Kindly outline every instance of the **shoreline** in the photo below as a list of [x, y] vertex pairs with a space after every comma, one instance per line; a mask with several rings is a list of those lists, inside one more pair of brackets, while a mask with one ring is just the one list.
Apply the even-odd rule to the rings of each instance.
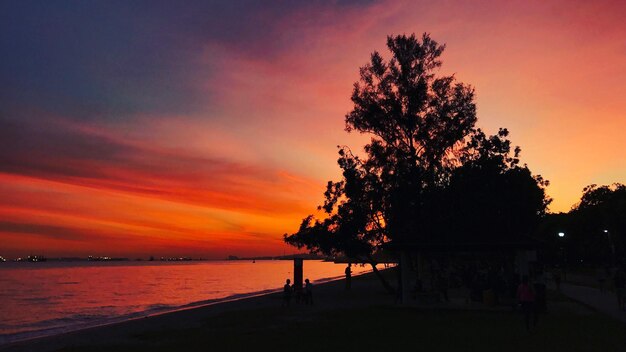
[[[86, 340], [93, 341], [94, 335], [119, 335], [126, 331], [137, 332], [143, 330], [153, 330], [161, 327], [166, 328], [178, 325], [177, 321], [184, 321], [191, 327], [200, 318], [210, 317], [229, 311], [236, 311], [271, 306], [281, 307], [277, 302], [281, 297], [282, 288], [274, 289], [234, 295], [206, 301], [193, 302], [160, 312], [143, 314], [148, 311], [136, 312], [140, 316], [126, 317], [121, 317], [114, 321], [110, 321], [82, 327], [70, 328], [64, 331], [60, 329], [46, 334], [14, 340], [0, 345], [0, 351], [41, 351], [56, 350], [72, 344], [71, 338], [77, 338], [77, 341]], [[328, 278], [322, 278], [313, 282], [317, 290], [337, 285], [345, 279], [342, 275]], [[353, 279], [359, 278], [364, 279], [373, 275], [372, 270], [359, 274], [353, 275]]]
[[[86, 323], [79, 323], [72, 325], [19, 332], [11, 334], [0, 334], [0, 349], [13, 344], [20, 343], [26, 343], [38, 339], [52, 337], [81, 331], [94, 328], [104, 327], [115, 324], [119, 324], [139, 319], [154, 317], [165, 314], [173, 313], [186, 310], [200, 308], [217, 304], [226, 303], [265, 295], [269, 295], [280, 291], [280, 289], [272, 289], [246, 293], [241, 293], [219, 298], [187, 303], [180, 306], [170, 307], [160, 309], [149, 309], [118, 316], [114, 316], [104, 319], [100, 322]], [[3, 342], [1, 338], [8, 338], [7, 342]], [[11, 337], [18, 337], [12, 340]], [[23, 335], [22, 338], [17, 336]]]

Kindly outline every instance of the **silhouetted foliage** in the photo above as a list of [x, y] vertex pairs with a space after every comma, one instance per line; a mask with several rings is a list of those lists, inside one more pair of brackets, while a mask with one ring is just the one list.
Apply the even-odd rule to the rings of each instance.
[[570, 232], [575, 236], [572, 240], [577, 240], [575, 244], [581, 258], [589, 260], [598, 259], [605, 262], [623, 260], [626, 228], [626, 185], [616, 183], [610, 186], [598, 186], [594, 184], [585, 187], [580, 201], [570, 213], [573, 226]]
[[515, 167], [503, 170], [496, 162], [489, 160], [479, 164], [469, 164], [459, 168], [454, 172], [445, 196], [446, 203], [442, 212], [448, 210], [448, 215], [440, 227], [468, 236], [478, 236], [493, 235], [500, 236], [529, 234], [534, 228], [545, 211], [547, 200], [543, 188], [537, 185], [544, 182], [532, 176], [528, 168]]
[[[601, 186], [593, 184], [584, 188], [580, 201], [567, 213], [563, 213], [547, 217], [539, 231], [539, 235], [548, 243], [553, 245], [552, 260], [562, 260], [556, 249], [562, 248], [566, 249], [569, 264], [596, 264], [607, 265], [616, 262], [623, 261], [626, 254], [626, 239], [626, 186], [619, 183]], [[557, 238], [557, 232], [563, 232], [567, 235], [562, 239]]]
[[583, 189], [583, 194], [579, 203], [575, 206], [575, 210], [582, 210], [597, 207], [611, 208], [616, 211], [620, 204], [623, 208], [623, 203], [626, 198], [626, 185], [615, 183], [610, 186], [605, 185], [599, 187], [595, 184], [589, 185]]
[[[436, 77], [435, 72], [441, 65], [440, 57], [445, 48], [425, 34], [420, 38], [404, 35], [387, 37], [387, 45], [392, 57], [387, 61], [377, 52], [372, 53], [369, 63], [360, 68], [360, 80], [355, 83], [351, 99], [354, 105], [345, 118], [347, 130], [372, 135], [371, 141], [364, 148], [366, 158], [357, 157], [347, 146], [339, 147], [338, 163], [343, 172], [343, 180], [328, 183], [323, 205], [318, 208], [326, 213], [325, 219], [305, 218], [297, 232], [284, 237], [287, 243], [316, 252], [332, 255], [341, 253], [374, 264], [372, 254], [383, 244], [391, 240], [413, 240], [459, 230], [466, 236], [486, 227], [499, 227], [500, 232], [513, 229], [526, 230], [543, 213], [548, 202], [543, 189], [547, 183], [539, 177], [533, 177], [526, 166], [519, 166], [519, 148], [515, 148], [512, 155], [507, 129], [500, 129], [496, 136], [488, 136], [476, 126], [476, 110], [473, 87], [456, 81], [454, 76]], [[475, 231], [466, 231], [473, 226]]]

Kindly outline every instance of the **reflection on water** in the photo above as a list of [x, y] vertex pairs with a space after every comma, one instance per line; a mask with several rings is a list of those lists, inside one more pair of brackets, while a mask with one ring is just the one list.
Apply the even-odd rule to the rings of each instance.
[[[213, 261], [207, 262], [151, 262], [3, 263], [0, 267], [0, 344], [17, 339], [139, 316], [173, 309], [193, 303], [251, 293], [282, 289], [285, 279], [293, 277], [293, 261], [258, 261], [254, 263], [246, 261]], [[344, 266], [320, 261], [304, 261], [304, 276], [314, 281], [343, 276]], [[355, 274], [366, 271], [368, 267], [352, 267]]]

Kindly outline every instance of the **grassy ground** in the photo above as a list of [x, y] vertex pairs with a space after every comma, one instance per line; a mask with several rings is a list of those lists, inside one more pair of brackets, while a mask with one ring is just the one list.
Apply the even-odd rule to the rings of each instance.
[[383, 306], [371, 306], [353, 309], [316, 310], [306, 306], [278, 307], [225, 313], [206, 322], [204, 327], [189, 329], [169, 329], [165, 331], [157, 331], [134, 336], [134, 342], [123, 345], [105, 345], [63, 349], [63, 351], [109, 351], [122, 350], [145, 351], [194, 351], [198, 350], [259, 351], [281, 351], [285, 350], [306, 351], [383, 351], [391, 349], [437, 351], [616, 351], [626, 348], [626, 326], [598, 313], [586, 310], [563, 308], [563, 305], [576, 305], [554, 292], [551, 297], [560, 308], [541, 316], [538, 326], [529, 332], [525, 330], [521, 315], [515, 312], [499, 311], [434, 310], [387, 305]]

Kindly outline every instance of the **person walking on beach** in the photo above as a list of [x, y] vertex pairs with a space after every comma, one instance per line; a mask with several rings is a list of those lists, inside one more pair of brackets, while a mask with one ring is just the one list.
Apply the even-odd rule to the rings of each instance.
[[535, 306], [535, 295], [532, 289], [527, 276], [523, 276], [522, 283], [518, 286], [517, 293], [517, 298], [519, 303], [520, 303], [525, 320], [525, 323], [527, 331], [530, 330], [530, 320], [531, 314], [533, 317], [533, 327], [535, 327], [538, 319], [537, 310]]
[[351, 263], [349, 263], [345, 270], [346, 286], [346, 290], [350, 290], [351, 286], [351, 276], [352, 272], [351, 267]]
[[305, 284], [304, 291], [305, 291], [304, 295], [304, 300], [305, 304], [310, 305], [308, 304], [313, 305], [312, 291], [313, 287], [308, 278], [306, 279], [305, 280]]
[[282, 304], [283, 308], [285, 306], [289, 307], [290, 305], [291, 298], [292, 294], [292, 288], [290, 284], [291, 283], [290, 279], [287, 279], [283, 289], [283, 300]]

